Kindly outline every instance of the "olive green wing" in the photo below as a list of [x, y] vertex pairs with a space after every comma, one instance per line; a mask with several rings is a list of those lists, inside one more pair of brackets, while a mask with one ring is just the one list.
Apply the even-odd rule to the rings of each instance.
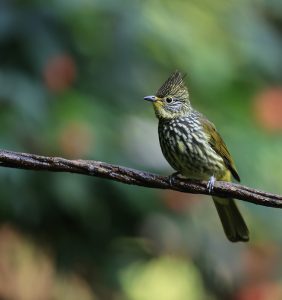
[[214, 125], [210, 122], [204, 117], [201, 118], [201, 119], [205, 133], [208, 135], [209, 139], [209, 143], [210, 145], [217, 154], [221, 156], [227, 168], [231, 173], [236, 180], [240, 181], [240, 178], [236, 169], [235, 164], [227, 148], [227, 147], [219, 133], [217, 131]]

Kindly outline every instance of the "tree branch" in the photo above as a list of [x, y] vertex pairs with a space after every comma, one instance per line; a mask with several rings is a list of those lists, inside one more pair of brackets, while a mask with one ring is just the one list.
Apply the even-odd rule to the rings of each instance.
[[282, 196], [261, 191], [238, 184], [220, 181], [216, 181], [213, 191], [209, 193], [206, 181], [185, 180], [177, 179], [173, 180], [173, 184], [170, 184], [170, 178], [147, 172], [132, 169], [97, 161], [79, 160], [70, 160], [58, 157], [49, 157], [26, 153], [22, 153], [3, 150], [0, 150], [0, 166], [21, 169], [40, 171], [65, 172], [75, 173], [104, 178], [127, 184], [142, 186], [151, 188], [168, 189], [189, 193], [197, 194], [214, 195], [222, 197], [231, 197], [255, 204], [264, 206], [282, 208]]

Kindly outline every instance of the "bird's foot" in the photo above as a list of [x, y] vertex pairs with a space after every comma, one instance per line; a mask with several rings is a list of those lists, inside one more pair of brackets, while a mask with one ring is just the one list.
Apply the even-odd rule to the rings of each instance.
[[175, 179], [179, 178], [180, 172], [176, 172], [170, 175], [169, 176], [169, 182], [170, 186], [173, 186], [175, 182]]
[[213, 190], [216, 179], [214, 176], [211, 176], [207, 184], [207, 187], [209, 191], [210, 194]]

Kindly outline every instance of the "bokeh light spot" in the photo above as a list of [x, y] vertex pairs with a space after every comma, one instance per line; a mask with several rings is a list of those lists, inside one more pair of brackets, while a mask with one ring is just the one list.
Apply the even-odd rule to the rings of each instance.
[[73, 59], [70, 55], [66, 54], [62, 54], [54, 56], [49, 58], [43, 70], [43, 75], [44, 81], [49, 90], [54, 92], [58, 92], [66, 89], [72, 85], [75, 79], [76, 75], [76, 67], [75, 63]]
[[272, 87], [267, 89], [266, 89], [259, 93], [255, 98], [255, 114], [256, 118], [261, 126], [267, 130], [272, 131], [282, 131], [282, 87]]

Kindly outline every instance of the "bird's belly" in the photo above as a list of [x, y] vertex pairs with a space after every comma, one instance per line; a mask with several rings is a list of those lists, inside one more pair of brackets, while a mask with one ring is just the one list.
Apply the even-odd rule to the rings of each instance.
[[226, 170], [223, 160], [211, 147], [208, 142], [206, 137], [203, 133], [185, 129], [187, 130], [185, 132], [169, 127], [159, 131], [159, 138], [162, 151], [166, 159], [173, 168], [184, 176], [195, 179], [207, 180], [212, 176], [219, 178], [223, 175]]

